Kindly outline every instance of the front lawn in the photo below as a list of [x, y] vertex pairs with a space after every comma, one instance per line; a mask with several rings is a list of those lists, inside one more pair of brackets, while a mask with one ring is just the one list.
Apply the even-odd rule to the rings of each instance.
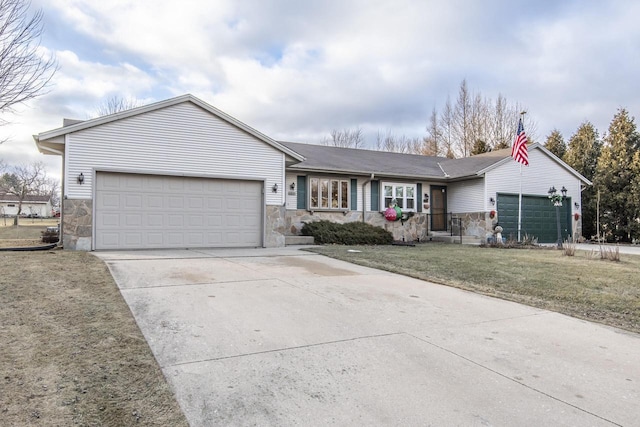
[[562, 251], [551, 249], [509, 249], [487, 248], [463, 245], [428, 243], [413, 247], [401, 246], [320, 246], [309, 250], [328, 256], [357, 264], [393, 272], [429, 281], [526, 304], [609, 325], [640, 333], [640, 256], [622, 255], [620, 263], [592, 258], [586, 252], [578, 251], [574, 257], [562, 256]]
[[149, 347], [104, 263], [89, 253], [57, 250], [34, 252], [0, 252], [0, 308], [0, 371], [2, 375], [0, 425], [15, 426], [35, 425], [44, 426], [82, 425], [87, 426], [187, 426], [186, 421]]

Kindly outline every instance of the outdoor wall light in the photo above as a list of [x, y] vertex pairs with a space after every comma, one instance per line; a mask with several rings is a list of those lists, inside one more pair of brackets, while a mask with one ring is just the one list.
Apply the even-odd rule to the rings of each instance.
[[580, 207], [579, 203], [577, 202], [575, 202], [574, 205], [576, 209], [579, 209]]
[[82, 172], [78, 175], [77, 180], [77, 181], [79, 184], [83, 184], [84, 182], [84, 176]]
[[290, 188], [292, 191], [295, 190], [295, 183], [291, 183], [290, 186]]
[[275, 183], [272, 188], [272, 192], [275, 193], [277, 193], [278, 189], [278, 185], [279, 184]]
[[565, 198], [567, 194], [567, 190], [568, 191], [564, 186], [561, 188], [561, 192], [564, 199]]
[[492, 206], [496, 205], [495, 204], [495, 199], [492, 197], [490, 197], [489, 201]]

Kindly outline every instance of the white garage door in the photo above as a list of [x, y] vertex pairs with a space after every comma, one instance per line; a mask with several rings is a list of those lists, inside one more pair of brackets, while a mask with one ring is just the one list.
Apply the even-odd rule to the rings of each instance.
[[263, 182], [248, 181], [111, 173], [98, 172], [96, 179], [96, 249], [184, 248], [207, 247], [253, 247], [262, 246], [262, 227], [263, 209], [262, 194]]

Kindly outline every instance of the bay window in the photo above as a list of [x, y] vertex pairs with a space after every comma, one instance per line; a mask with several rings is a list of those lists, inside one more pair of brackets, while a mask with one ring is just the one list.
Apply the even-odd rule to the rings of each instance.
[[345, 180], [329, 178], [318, 178], [312, 177], [310, 180], [310, 196], [309, 209], [325, 210], [339, 210], [343, 211], [349, 209], [349, 180]]

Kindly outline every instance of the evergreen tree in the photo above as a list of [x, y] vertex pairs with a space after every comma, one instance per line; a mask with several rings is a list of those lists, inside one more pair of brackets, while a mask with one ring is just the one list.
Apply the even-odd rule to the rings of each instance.
[[[575, 134], [571, 136], [563, 160], [578, 172], [591, 181], [593, 181], [596, 172], [596, 168], [602, 147], [602, 142], [599, 137], [597, 130], [590, 122], [586, 121], [577, 129]], [[598, 232], [596, 228], [597, 206], [597, 191], [595, 186], [588, 186], [582, 192], [582, 235], [588, 238], [592, 236], [596, 236]]]
[[480, 139], [477, 139], [472, 148], [471, 155], [475, 155], [491, 151], [491, 150], [488, 144], [484, 141]]
[[545, 144], [545, 148], [546, 148], [560, 159], [564, 157], [567, 148], [562, 135], [558, 129], [554, 129], [547, 137]]
[[634, 120], [625, 109], [620, 109], [611, 122], [608, 134], [604, 139], [604, 144], [598, 161], [594, 182], [596, 189], [600, 194], [600, 209], [602, 229], [607, 239], [629, 241], [638, 235], [638, 219], [640, 215], [638, 204], [640, 189], [638, 189], [638, 175], [640, 171], [640, 136], [637, 131]]

